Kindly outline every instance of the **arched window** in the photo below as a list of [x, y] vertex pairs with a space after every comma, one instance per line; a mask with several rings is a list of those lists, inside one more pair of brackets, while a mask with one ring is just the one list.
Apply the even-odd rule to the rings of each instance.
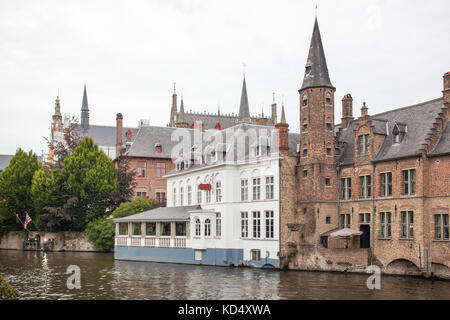
[[331, 104], [331, 97], [330, 93], [326, 93], [326, 104], [329, 105]]
[[308, 102], [308, 99], [306, 93], [303, 97], [303, 106], [307, 106]]
[[200, 219], [196, 219], [195, 222], [195, 235], [197, 236], [201, 236], [201, 224]]
[[205, 222], [205, 236], [207, 237], [211, 236], [211, 221], [210, 219], [206, 219]]

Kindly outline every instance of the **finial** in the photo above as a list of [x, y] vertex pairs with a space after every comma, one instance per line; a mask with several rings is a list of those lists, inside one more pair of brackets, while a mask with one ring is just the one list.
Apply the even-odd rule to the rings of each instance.
[[317, 3], [316, 1], [315, 12], [315, 17], [317, 20]]
[[243, 63], [243, 75], [245, 79], [245, 69], [246, 65], [247, 64]]
[[174, 82], [174, 94], [176, 94], [176, 82]]
[[181, 99], [183, 99], [183, 94], [184, 88], [182, 88], [181, 91]]

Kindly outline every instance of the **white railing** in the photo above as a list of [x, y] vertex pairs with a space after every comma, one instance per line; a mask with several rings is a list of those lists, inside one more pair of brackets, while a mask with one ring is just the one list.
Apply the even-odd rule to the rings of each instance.
[[125, 237], [117, 237], [115, 242], [116, 246], [123, 246], [146, 247], [164, 247], [185, 248], [186, 246], [186, 238], [182, 238], [160, 237], [162, 238], [154, 237]]

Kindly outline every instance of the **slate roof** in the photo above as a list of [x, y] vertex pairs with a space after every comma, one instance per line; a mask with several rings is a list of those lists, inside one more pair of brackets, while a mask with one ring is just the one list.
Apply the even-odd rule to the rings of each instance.
[[249, 119], [250, 117], [249, 108], [248, 97], [247, 93], [245, 77], [244, 76], [242, 89], [241, 96], [239, 112], [239, 119], [242, 120]]
[[[172, 149], [180, 142], [176, 141], [171, 141], [172, 137], [172, 133], [176, 130], [184, 130], [190, 134], [191, 138], [191, 145], [194, 141], [193, 135], [196, 130], [192, 129], [177, 128], [171, 127], [144, 126], [139, 129], [131, 146], [125, 155], [135, 157], [169, 158], [171, 158]], [[158, 153], [156, 147], [157, 143], [161, 145], [161, 153]]]
[[[375, 133], [386, 135], [384, 140], [378, 152], [372, 160], [375, 162], [414, 156], [420, 155], [422, 146], [428, 134], [433, 126], [434, 121], [443, 107], [443, 100], [441, 98], [411, 106], [397, 109], [371, 116], [372, 123], [375, 127]], [[358, 124], [358, 120], [356, 119], [350, 122], [349, 126], [338, 133], [338, 141], [346, 143], [339, 161], [344, 165], [354, 164], [354, 158], [355, 149], [354, 140], [354, 131]], [[433, 152], [437, 153], [450, 152], [449, 133], [448, 122], [444, 131]], [[394, 145], [392, 132], [396, 122], [403, 131], [405, 131], [405, 135], [400, 143]], [[387, 124], [387, 133], [386, 130], [386, 122]], [[335, 127], [339, 128], [340, 124]]]
[[11, 159], [12, 159], [14, 155], [8, 155], [0, 154], [0, 171], [4, 170], [9, 164]]
[[[88, 130], [83, 130], [79, 125], [79, 135], [82, 137], [87, 137], [85, 136], [92, 137], [93, 141], [100, 146], [105, 146], [116, 147], [116, 126], [89, 125]], [[123, 129], [123, 141], [124, 147], [128, 140], [133, 141], [139, 128], [125, 127]], [[131, 139], [129, 139], [125, 136], [128, 130], [131, 130]]]
[[[209, 136], [204, 136], [202, 145], [196, 147], [205, 153], [208, 149], [212, 151], [226, 151], [228, 156], [233, 155], [233, 161], [237, 162], [246, 160], [250, 158], [252, 149], [259, 140], [262, 146], [265, 142], [266, 137], [271, 137], [276, 132], [276, 128], [272, 126], [263, 126], [244, 123], [219, 131], [211, 131]], [[289, 152], [291, 154], [297, 153], [297, 145], [300, 141], [300, 134], [296, 133], [289, 133], [288, 140]], [[190, 165], [190, 167], [177, 172], [176, 168], [167, 174], [169, 175], [182, 172], [189, 172], [201, 168], [205, 168], [217, 164], [215, 161], [210, 164], [201, 164], [197, 163]], [[255, 130], [256, 135], [246, 133], [251, 129]], [[245, 147], [241, 148], [240, 142], [245, 141]], [[201, 153], [193, 151], [194, 158]], [[244, 133], [249, 139], [243, 139]]]
[[325, 56], [320, 33], [318, 23], [316, 18], [313, 30], [309, 53], [306, 65], [306, 69], [302, 86], [300, 90], [308, 88], [321, 87], [325, 87], [334, 88], [330, 80]]
[[447, 121], [447, 122], [441, 135], [434, 148], [430, 151], [428, 155], [431, 156], [447, 155], [450, 154], [450, 121]]
[[184, 221], [189, 220], [189, 211], [202, 209], [200, 205], [195, 205], [193, 206], [189, 206], [167, 207], [161, 207], [140, 213], [122, 218], [114, 219], [115, 222], [121, 222], [144, 221]]

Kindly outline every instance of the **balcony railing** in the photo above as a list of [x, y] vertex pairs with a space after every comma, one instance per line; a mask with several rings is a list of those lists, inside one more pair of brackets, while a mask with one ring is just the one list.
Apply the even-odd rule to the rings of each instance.
[[155, 247], [176, 248], [186, 248], [186, 238], [160, 237], [135, 237], [119, 236], [121, 237], [116, 237], [115, 242], [115, 246], [122, 246], [145, 247]]

